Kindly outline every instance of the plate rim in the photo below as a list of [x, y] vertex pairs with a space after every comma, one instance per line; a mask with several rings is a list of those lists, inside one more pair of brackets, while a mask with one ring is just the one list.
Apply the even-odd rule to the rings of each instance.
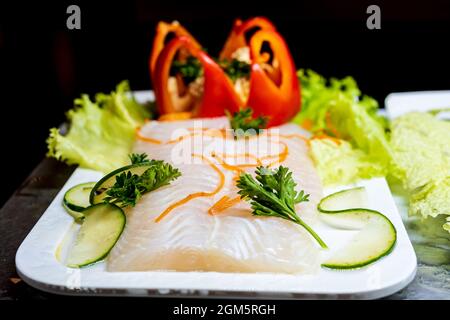
[[[396, 223], [397, 232], [406, 235], [407, 245], [409, 252], [408, 256], [414, 260], [408, 271], [402, 273], [402, 277], [398, 281], [387, 284], [383, 287], [366, 290], [353, 291], [339, 290], [324, 292], [317, 291], [311, 292], [291, 289], [280, 291], [260, 290], [256, 293], [251, 287], [247, 290], [225, 289], [203, 289], [199, 287], [187, 289], [183, 287], [160, 288], [121, 286], [116, 287], [84, 285], [79, 289], [71, 289], [58, 283], [46, 282], [42, 279], [36, 278], [33, 268], [29, 266], [23, 256], [26, 248], [34, 233], [39, 232], [41, 222], [52, 213], [53, 207], [57, 206], [62, 194], [72, 185], [71, 180], [79, 171], [92, 172], [92, 170], [77, 168], [58, 193], [47, 209], [21, 244], [16, 254], [16, 266], [18, 274], [25, 282], [38, 289], [53, 293], [66, 295], [129, 296], [191, 297], [205, 298], [209, 297], [214, 298], [222, 297], [231, 298], [255, 298], [312, 299], [374, 299], [390, 295], [405, 287], [414, 279], [417, 269], [417, 258], [397, 208], [390, 192], [389, 197], [396, 211], [391, 214], [398, 216]], [[61, 215], [61, 219], [72, 219], [67, 215]], [[387, 188], [387, 181], [383, 178], [374, 178], [382, 180]], [[205, 272], [202, 274], [214, 274], [214, 272]], [[237, 274], [221, 273], [227, 276]], [[284, 274], [271, 274], [280, 277]], [[208, 291], [206, 295], [200, 291]], [[248, 275], [262, 275], [256, 273]], [[62, 269], [68, 269], [61, 265]], [[161, 273], [161, 271], [149, 271]], [[333, 273], [337, 271], [328, 271]], [[146, 274], [150, 272], [141, 272]], [[185, 274], [180, 272], [176, 273]]]

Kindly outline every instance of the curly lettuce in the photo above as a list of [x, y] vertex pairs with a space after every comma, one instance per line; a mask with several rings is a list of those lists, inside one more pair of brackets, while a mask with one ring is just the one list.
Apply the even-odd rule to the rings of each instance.
[[[312, 155], [319, 172], [323, 179], [324, 184], [339, 184], [355, 182], [356, 180], [378, 176], [383, 176], [387, 174], [392, 158], [390, 147], [385, 132], [387, 121], [377, 114], [378, 104], [373, 98], [362, 95], [354, 79], [349, 77], [340, 80], [332, 78], [329, 82], [323, 77], [312, 71], [299, 70], [298, 75], [302, 88], [302, 109], [292, 121], [303, 126], [313, 132], [324, 133], [329, 136], [343, 140], [341, 145], [318, 142], [312, 145]], [[339, 173], [331, 168], [332, 163], [340, 168]], [[334, 161], [332, 157], [338, 157]], [[350, 165], [345, 165], [346, 161]]]
[[335, 141], [328, 139], [313, 139], [310, 143], [310, 154], [315, 164], [323, 184], [329, 186], [346, 184], [350, 184], [360, 179], [367, 179], [378, 176], [384, 176], [386, 169], [384, 166], [373, 161], [373, 159], [361, 150], [353, 147], [348, 141], [342, 140]]
[[116, 86], [116, 91], [112, 91], [110, 94], [98, 93], [95, 97], [96, 102], [98, 103], [100, 107], [111, 112], [113, 114], [127, 123], [131, 126], [136, 127], [141, 125], [144, 119], [149, 117], [150, 115], [149, 111], [142, 105], [136, 101], [131, 93], [128, 81], [123, 81]]
[[409, 193], [409, 214], [425, 217], [436, 217], [440, 215], [448, 216], [443, 228], [450, 232], [450, 122], [439, 120], [431, 114], [414, 112], [402, 116], [394, 120], [391, 125], [391, 145], [393, 153], [393, 163], [391, 171], [391, 175], [402, 182], [403, 186]]
[[105, 172], [111, 171], [128, 163], [128, 156], [134, 142], [135, 128], [142, 124], [145, 118], [150, 116], [149, 112], [135, 100], [130, 91], [128, 81], [123, 81], [116, 87], [116, 91], [109, 94], [98, 94], [94, 102], [90, 100], [89, 95], [84, 95], [74, 101], [75, 107], [67, 112], [67, 118], [70, 126], [68, 132], [64, 136], [57, 127], [50, 129], [50, 135], [47, 140], [48, 150], [47, 156], [52, 157], [70, 164], [76, 164], [82, 167]]

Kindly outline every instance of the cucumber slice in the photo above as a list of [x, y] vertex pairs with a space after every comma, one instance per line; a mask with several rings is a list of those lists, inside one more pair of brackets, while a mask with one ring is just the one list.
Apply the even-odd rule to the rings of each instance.
[[[356, 209], [362, 209], [368, 207], [368, 199], [366, 190], [363, 186], [350, 189], [344, 190], [329, 195], [321, 200], [318, 205], [318, 210], [322, 213], [321, 219], [327, 223], [337, 228], [354, 230], [355, 229], [361, 229], [368, 221], [368, 216], [359, 214], [358, 214], [357, 218], [354, 214], [350, 214]], [[346, 215], [334, 215], [337, 213], [341, 213], [343, 212], [350, 213]]]
[[96, 183], [94, 182], [90, 182], [86, 183], [83, 183], [75, 186], [69, 189], [65, 194], [63, 200], [63, 206], [69, 214], [77, 220], [81, 220], [84, 216], [81, 212], [90, 205], [89, 199], [90, 195], [92, 189]]
[[333, 212], [351, 209], [358, 208], [363, 208], [367, 207], [368, 203], [368, 199], [366, 189], [363, 187], [358, 187], [354, 188], [340, 191], [327, 196], [320, 201], [318, 205], [319, 211], [325, 213], [333, 213]]
[[126, 221], [126, 217], [122, 209], [113, 204], [102, 203], [86, 208], [83, 213], [85, 217], [78, 233], [74, 244], [69, 253], [67, 260], [67, 266], [76, 268], [83, 267], [99, 261], [105, 258], [118, 240], [125, 226]]
[[388, 218], [379, 212], [367, 209], [354, 209], [338, 213], [334, 214], [343, 218], [343, 224], [348, 226], [348, 222], [352, 220], [357, 220], [365, 225], [360, 230], [347, 245], [337, 252], [329, 259], [322, 264], [323, 267], [335, 269], [352, 269], [365, 266], [376, 261], [390, 253], [394, 248], [396, 241], [396, 229]]
[[322, 264], [323, 267], [335, 269], [351, 269], [363, 267], [378, 260], [392, 251], [395, 245], [397, 236], [395, 227], [389, 219], [378, 211], [362, 208], [367, 206], [367, 196], [365, 188], [359, 187], [335, 193], [326, 197], [319, 203], [318, 208], [324, 221], [334, 226], [339, 228], [359, 230], [349, 243], [337, 252], [330, 258]]
[[89, 199], [91, 204], [98, 204], [103, 202], [103, 200], [106, 196], [106, 192], [109, 188], [115, 184], [116, 180], [116, 175], [129, 171], [133, 174], [141, 175], [148, 169], [153, 165], [149, 164], [132, 164], [134, 165], [129, 165], [115, 170], [105, 176], [95, 184], [90, 193]]
[[78, 222], [82, 221], [84, 218], [84, 214], [81, 212], [76, 211], [72, 210], [63, 202], [63, 207], [67, 213], [71, 216]]

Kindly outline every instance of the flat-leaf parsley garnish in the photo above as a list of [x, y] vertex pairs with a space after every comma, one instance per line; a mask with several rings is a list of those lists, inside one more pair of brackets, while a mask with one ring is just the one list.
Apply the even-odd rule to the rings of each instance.
[[150, 192], [168, 184], [180, 176], [181, 172], [176, 168], [165, 162], [160, 160], [148, 160], [146, 154], [131, 154], [130, 157], [132, 164], [141, 164], [149, 167], [141, 175], [135, 174], [130, 171], [124, 172], [116, 176], [116, 181], [106, 192], [105, 202], [113, 203], [122, 207], [134, 206], [144, 193]]
[[256, 179], [251, 175], [247, 173], [241, 174], [236, 186], [240, 189], [239, 193], [242, 198], [250, 202], [254, 215], [276, 217], [282, 218], [300, 225], [308, 231], [316, 240], [322, 248], [328, 248], [324, 242], [297, 214], [295, 210], [295, 205], [301, 202], [309, 201], [309, 195], [302, 190], [298, 192], [295, 190], [296, 184], [292, 177], [292, 172], [286, 167], [280, 166], [277, 170], [272, 170], [266, 167], [261, 166], [256, 168]]

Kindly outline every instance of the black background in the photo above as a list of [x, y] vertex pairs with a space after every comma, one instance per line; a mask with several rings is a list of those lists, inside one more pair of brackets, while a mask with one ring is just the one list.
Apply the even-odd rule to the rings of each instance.
[[[218, 53], [226, 38], [234, 18], [264, 15], [272, 20], [286, 39], [299, 68], [311, 68], [327, 76], [342, 77], [348, 75], [355, 77], [363, 92], [376, 98], [381, 104], [388, 93], [398, 91], [450, 89], [450, 66], [448, 45], [450, 37], [450, 1], [429, 0], [425, 1], [347, 1], [325, 0], [303, 1], [211, 1], [207, 3], [139, 0], [115, 2], [110, 1], [4, 2], [0, 3], [0, 92], [1, 182], [0, 205], [4, 202], [46, 153], [45, 141], [50, 127], [57, 126], [64, 120], [64, 112], [72, 106], [72, 100], [81, 93], [109, 92], [120, 80], [129, 79], [134, 90], [151, 89], [147, 62], [156, 23], [160, 20], [178, 20], [189, 29], [212, 54]], [[71, 4], [78, 4], [81, 8], [81, 30], [66, 30], [66, 7]], [[382, 30], [368, 30], [366, 26], [366, 9], [372, 3], [381, 7]]]

